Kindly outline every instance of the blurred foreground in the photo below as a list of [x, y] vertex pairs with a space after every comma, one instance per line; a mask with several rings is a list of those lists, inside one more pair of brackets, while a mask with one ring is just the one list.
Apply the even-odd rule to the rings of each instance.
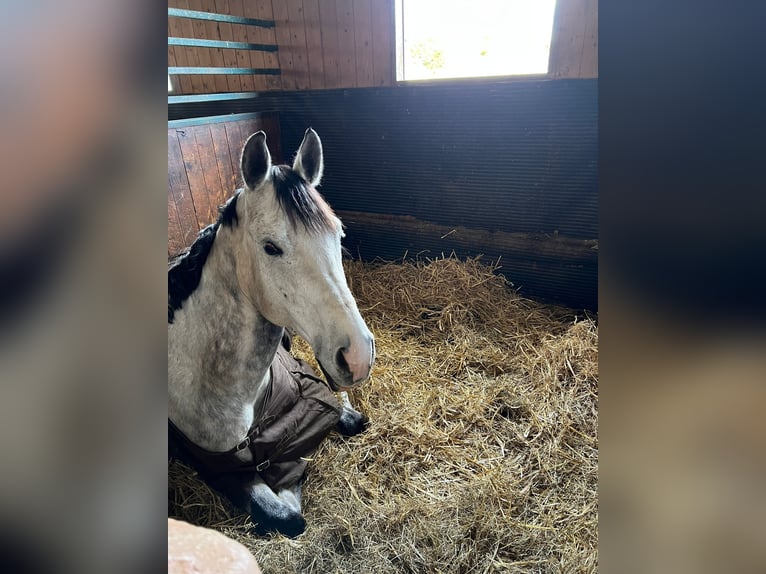
[[[149, 572], [151, 563], [165, 560], [165, 405], [164, 250], [165, 107], [162, 95], [148, 106], [147, 54], [153, 52], [160, 60], [151, 91], [159, 95], [165, 83], [162, 29], [164, 6], [148, 14], [145, 2], [32, 2], [8, 3], [0, 20], [0, 76], [4, 79], [0, 91], [0, 282], [1, 286], [0, 323], [0, 453], [0, 570], [7, 572]], [[155, 20], [160, 34], [148, 34], [150, 18]]]

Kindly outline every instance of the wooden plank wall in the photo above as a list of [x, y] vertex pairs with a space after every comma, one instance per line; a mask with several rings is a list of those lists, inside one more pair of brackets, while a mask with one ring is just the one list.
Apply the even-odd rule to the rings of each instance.
[[394, 0], [168, 0], [168, 7], [222, 13], [276, 21], [274, 29], [172, 17], [168, 18], [168, 36], [270, 44], [279, 45], [279, 53], [212, 48], [168, 46], [168, 66], [189, 66], [281, 68], [281, 76], [238, 75], [234, 76], [210, 75], [171, 76], [174, 94], [200, 94], [226, 92], [391, 86], [395, 84], [394, 52]]
[[[395, 49], [394, 0], [167, 0], [170, 7], [231, 14], [276, 21], [273, 29], [223, 23], [198, 21], [169, 17], [168, 34], [173, 36], [279, 45], [279, 53], [211, 48], [168, 46], [168, 60], [170, 66], [258, 67], [281, 68], [281, 76], [222, 76], [214, 75], [172, 76], [174, 94], [198, 94], [222, 92], [346, 88], [395, 85]], [[598, 0], [557, 0], [549, 62], [549, 76], [553, 78], [598, 78]]]
[[[255, 68], [279, 68], [278, 54], [266, 52], [232, 49], [168, 46], [168, 66], [234, 67]], [[276, 44], [275, 29], [220, 22], [212, 22], [175, 17], [168, 17], [168, 35], [176, 37], [268, 44]], [[282, 89], [279, 76], [247, 75], [172, 75], [173, 94], [204, 94], [226, 92], [277, 90]], [[168, 0], [168, 7], [233, 15], [273, 21], [272, 0]]]
[[255, 131], [264, 130], [267, 135], [267, 142], [275, 163], [282, 161], [278, 116], [274, 114], [262, 114], [257, 118], [225, 122], [201, 124], [188, 127], [168, 129], [168, 256], [174, 255], [192, 243], [200, 229], [216, 220], [218, 207], [241, 185], [239, 170], [240, 153], [246, 138]]
[[556, 7], [549, 60], [549, 75], [554, 78], [598, 78], [598, 0], [557, 0]]

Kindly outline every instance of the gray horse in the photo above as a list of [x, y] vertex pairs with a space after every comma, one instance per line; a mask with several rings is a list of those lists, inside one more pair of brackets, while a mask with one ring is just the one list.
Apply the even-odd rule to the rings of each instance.
[[[169, 268], [168, 364], [169, 422], [192, 444], [211, 453], [232, 453], [244, 464], [254, 461], [251, 449], [238, 447], [258, 424], [257, 414], [271, 388], [272, 364], [286, 329], [300, 335], [310, 344], [331, 388], [342, 395], [337, 429], [348, 436], [362, 431], [367, 418], [352, 408], [345, 391], [368, 380], [375, 357], [374, 339], [362, 318], [346, 282], [341, 257], [342, 224], [316, 190], [323, 173], [322, 144], [316, 132], [308, 128], [292, 166], [272, 165], [264, 131], [251, 135], [243, 147], [240, 166], [245, 186], [226, 203], [218, 222], [203, 230], [189, 251]], [[240, 497], [227, 492], [234, 501], [247, 506], [260, 532], [277, 531], [294, 537], [306, 528], [300, 507], [301, 481], [275, 491], [255, 471], [237, 485]]]

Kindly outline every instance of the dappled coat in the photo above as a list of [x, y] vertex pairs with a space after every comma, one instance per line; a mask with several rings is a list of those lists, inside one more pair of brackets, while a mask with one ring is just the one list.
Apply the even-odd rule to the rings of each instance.
[[[307, 363], [292, 356], [288, 350], [289, 342], [285, 341], [285, 345], [279, 347], [271, 366], [271, 380], [261, 412], [255, 414], [254, 423], [245, 439], [233, 449], [225, 452], [213, 452], [203, 449], [192, 442], [169, 420], [169, 438], [178, 438], [193, 459], [193, 464], [206, 474], [217, 475], [227, 473], [241, 474], [242, 480], [249, 480], [256, 471], [272, 489], [277, 490], [294, 485], [303, 477], [307, 462], [301, 458], [311, 454], [338, 422], [341, 408], [335, 395]], [[253, 457], [253, 462], [243, 462], [236, 456], [237, 452], [249, 447]]]

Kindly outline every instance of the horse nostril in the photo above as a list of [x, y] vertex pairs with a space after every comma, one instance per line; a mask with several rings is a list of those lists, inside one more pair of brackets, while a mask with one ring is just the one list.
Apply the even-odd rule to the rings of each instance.
[[336, 356], [336, 362], [342, 371], [349, 371], [350, 373], [350, 368], [346, 360], [344, 354], [348, 351], [344, 348], [342, 348], [337, 351]]

